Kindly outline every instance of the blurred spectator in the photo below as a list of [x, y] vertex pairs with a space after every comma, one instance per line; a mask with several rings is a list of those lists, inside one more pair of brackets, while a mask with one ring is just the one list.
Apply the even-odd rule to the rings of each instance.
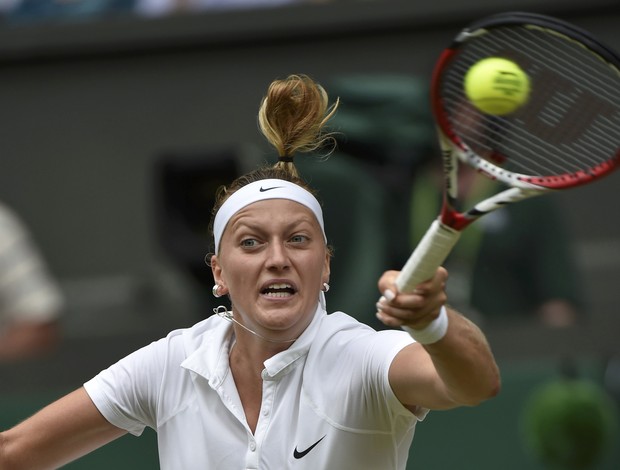
[[285, 5], [303, 3], [325, 3], [332, 0], [0, 0], [0, 14], [8, 23], [17, 24], [24, 23], [103, 18], [108, 18], [115, 15], [129, 13], [144, 17], [157, 17], [175, 14], [188, 13], [197, 13], [202, 11], [270, 7], [277, 7]]
[[9, 12], [13, 10], [21, 1], [22, 0], [0, 0], [0, 15], [4, 16], [5, 15]]
[[188, 13], [208, 10], [241, 9], [246, 8], [269, 7], [276, 7], [290, 4], [305, 3], [324, 3], [330, 0], [135, 0], [135, 12], [143, 16], [152, 17], [178, 13]]
[[[535, 318], [546, 325], [556, 327], [569, 326], [577, 321], [582, 302], [577, 273], [570, 249], [570, 231], [562, 228], [563, 220], [552, 195], [520, 202], [487, 215], [466, 229], [445, 264], [450, 274], [448, 293], [454, 307], [467, 314], [491, 320]], [[440, 211], [442, 192], [441, 165], [429, 100], [429, 83], [416, 78], [398, 75], [363, 75], [337, 78], [328, 88], [342, 100], [339, 111], [332, 121], [334, 129], [342, 133], [339, 150], [356, 156], [391, 192], [392, 198], [386, 210], [391, 218], [407, 218], [401, 234], [389, 234], [394, 240], [390, 261], [395, 269], [400, 268]], [[462, 196], [475, 201], [497, 190], [496, 183], [473, 172], [462, 171], [459, 176]]]
[[26, 23], [48, 21], [76, 20], [105, 17], [120, 13], [131, 13], [136, 0], [0, 0], [5, 4], [0, 6], [7, 22], [12, 23]]
[[0, 362], [5, 362], [39, 356], [52, 350], [57, 344], [59, 337], [58, 319], [63, 305], [63, 297], [58, 287], [51, 277], [27, 230], [23, 224], [9, 208], [0, 203]]

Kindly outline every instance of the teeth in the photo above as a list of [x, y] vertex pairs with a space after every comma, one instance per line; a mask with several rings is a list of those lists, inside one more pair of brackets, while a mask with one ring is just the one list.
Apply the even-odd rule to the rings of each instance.
[[287, 292], [270, 292], [266, 293], [266, 296], [273, 297], [282, 298], [290, 296], [291, 294]]
[[281, 289], [292, 288], [292, 286], [288, 284], [283, 283], [281, 284], [273, 284], [268, 286], [269, 289]]
[[287, 283], [275, 283], [270, 285], [264, 290], [264, 294], [270, 297], [275, 298], [283, 298], [291, 296], [293, 289], [291, 285]]

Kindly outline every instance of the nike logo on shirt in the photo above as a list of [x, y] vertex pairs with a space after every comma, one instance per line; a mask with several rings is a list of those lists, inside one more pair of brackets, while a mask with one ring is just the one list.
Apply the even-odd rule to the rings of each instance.
[[271, 187], [267, 188], [263, 188], [262, 185], [259, 189], [260, 192], [264, 192], [269, 191], [274, 189], [283, 188], [280, 186]]
[[298, 451], [296, 446], [293, 455], [295, 459], [300, 459], [304, 457], [306, 455], [323, 440], [326, 436], [327, 435], [325, 435], [312, 445], [306, 449], [302, 451]]

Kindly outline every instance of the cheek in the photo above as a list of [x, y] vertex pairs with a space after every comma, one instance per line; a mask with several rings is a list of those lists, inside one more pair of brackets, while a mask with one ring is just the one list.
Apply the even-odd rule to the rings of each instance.
[[329, 266], [325, 259], [319, 259], [315, 256], [307, 258], [303, 265], [303, 269], [302, 274], [306, 274], [309, 282], [311, 278], [318, 277], [322, 278], [325, 273], [329, 273]]
[[227, 258], [222, 264], [221, 276], [224, 281], [228, 286], [242, 286], [247, 283], [252, 282], [256, 279], [257, 274], [260, 270], [260, 266], [251, 259], [251, 257], [242, 259], [234, 257], [235, 258]]

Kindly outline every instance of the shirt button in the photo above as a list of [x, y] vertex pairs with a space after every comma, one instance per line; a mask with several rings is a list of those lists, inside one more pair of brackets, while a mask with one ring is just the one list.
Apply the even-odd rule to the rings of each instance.
[[256, 449], [256, 443], [253, 441], [251, 441], [250, 444], [250, 449], [253, 453]]
[[262, 414], [265, 416], [268, 416], [269, 415], [269, 411], [270, 410], [267, 409], [263, 410]]

